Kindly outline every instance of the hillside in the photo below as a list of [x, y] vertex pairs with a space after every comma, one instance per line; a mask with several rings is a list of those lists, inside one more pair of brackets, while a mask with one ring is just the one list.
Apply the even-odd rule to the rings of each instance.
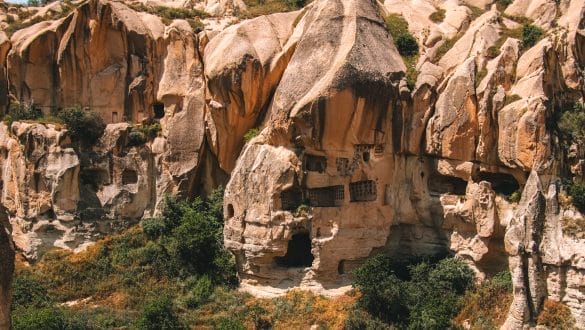
[[[0, 123], [1, 205], [7, 210], [0, 241], [3, 255], [0, 291], [0, 328], [6, 324], [9, 308], [13, 249], [29, 263], [32, 272], [56, 252], [82, 256], [118, 235], [127, 235], [164, 214], [169, 196], [180, 201], [201, 197], [203, 202], [218, 186], [226, 187], [215, 234], [234, 263], [239, 288], [258, 298], [276, 298], [295, 288], [354, 301], [343, 294], [359, 286], [368, 300], [367, 288], [353, 275], [379, 253], [393, 261], [384, 271], [406, 274], [391, 284], [411, 288], [418, 275], [393, 264], [426, 260], [431, 263], [418, 276], [432, 276], [437, 256], [453, 256], [472, 270], [476, 280], [487, 284], [509, 271], [512, 291], [495, 322], [507, 329], [536, 325], [551, 308], [568, 308], [577, 327], [585, 325], [585, 189], [583, 168], [585, 133], [585, 2], [581, 0], [385, 0], [278, 0], [132, 1], [90, 0], [18, 6], [0, 2], [0, 106], [4, 120]], [[488, 292], [471, 285], [457, 294], [474, 300]], [[181, 272], [201, 275], [199, 254]], [[408, 321], [385, 318], [367, 309], [376, 318], [402, 326]], [[474, 313], [456, 310], [459, 324]], [[186, 277], [165, 274], [180, 286]], [[342, 316], [326, 326], [340, 327]], [[170, 256], [180, 253], [166, 246]], [[411, 316], [421, 311], [407, 307]]]

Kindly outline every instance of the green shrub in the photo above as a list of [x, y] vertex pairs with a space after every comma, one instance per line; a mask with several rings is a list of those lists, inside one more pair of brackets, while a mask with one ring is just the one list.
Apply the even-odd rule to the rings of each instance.
[[103, 134], [106, 126], [103, 120], [99, 114], [90, 110], [84, 110], [79, 107], [72, 107], [70, 108], [65, 108], [58, 113], [58, 118], [66, 125], [73, 140], [78, 141], [83, 145], [88, 146], [94, 145]]
[[33, 103], [11, 103], [9, 107], [8, 113], [3, 120], [10, 126], [14, 121], [33, 120], [37, 120], [43, 116], [41, 109]]
[[385, 23], [388, 31], [392, 37], [399, 52], [403, 56], [412, 56], [418, 54], [419, 48], [416, 39], [412, 36], [408, 30], [408, 24], [405, 19], [401, 16], [397, 14], [391, 14], [385, 18]]
[[142, 228], [144, 233], [149, 240], [156, 240], [166, 232], [166, 227], [164, 221], [160, 218], [147, 218], [142, 221]]
[[500, 11], [504, 11], [509, 5], [513, 3], [513, 0], [497, 0], [496, 3], [497, 9]]
[[150, 124], [132, 125], [129, 132], [128, 137], [128, 146], [136, 146], [141, 145], [147, 142], [156, 138], [161, 130], [160, 124], [155, 122], [155, 123]]
[[574, 183], [568, 187], [568, 192], [571, 197], [573, 205], [581, 212], [585, 212], [585, 184], [581, 183]]
[[435, 263], [422, 262], [414, 265], [393, 262], [390, 258], [384, 255], [379, 255], [369, 259], [354, 272], [354, 286], [362, 292], [362, 296], [358, 302], [358, 306], [363, 308], [376, 318], [399, 327], [430, 329], [447, 328], [451, 326], [451, 319], [459, 311], [461, 298], [466, 291], [473, 286], [474, 275], [464, 262], [455, 258], [448, 258]]
[[520, 190], [516, 190], [518, 191], [514, 191], [509, 197], [508, 200], [513, 203], [518, 203], [521, 199], [521, 192]]
[[541, 39], [544, 34], [544, 30], [537, 26], [532, 24], [524, 24], [522, 30], [522, 44], [524, 48], [529, 48], [533, 46]]
[[445, 9], [440, 8], [436, 8], [438, 9], [430, 15], [429, 18], [432, 21], [436, 23], [440, 23], [441, 22], [445, 19], [446, 15], [445, 16], [446, 12]]
[[195, 308], [209, 301], [212, 294], [214, 290], [214, 286], [211, 280], [207, 275], [202, 275], [204, 276], [199, 277], [195, 283], [189, 294], [186, 298], [185, 303], [187, 307], [191, 308]]
[[585, 104], [579, 102], [570, 107], [562, 112], [560, 119], [558, 123], [559, 128], [563, 134], [567, 136], [572, 142], [581, 143], [585, 142]]
[[451, 39], [446, 39], [438, 48], [434, 56], [434, 58], [438, 60], [444, 56], [455, 44], [457, 42], [458, 38], [449, 38]]
[[29, 272], [20, 272], [14, 279], [12, 286], [12, 308], [15, 309], [21, 307], [47, 307], [51, 305], [52, 299], [49, 295], [46, 287]]
[[140, 329], [149, 329], [156, 330], [167, 329], [171, 330], [184, 328], [181, 324], [173, 308], [173, 302], [171, 298], [165, 295], [156, 298], [145, 305], [138, 321], [137, 326]]
[[246, 328], [242, 322], [242, 321], [233, 317], [221, 317], [218, 321], [214, 329], [221, 330], [245, 330]]
[[363, 310], [359, 309], [353, 309], [349, 314], [347, 318], [344, 323], [343, 330], [361, 330], [366, 329], [377, 330], [394, 329], [394, 328], [383, 322], [373, 317]]
[[41, 329], [46, 330], [59, 330], [66, 329], [66, 323], [64, 315], [62, 311], [56, 308], [50, 307], [44, 307], [40, 308], [34, 307], [29, 307], [27, 308], [20, 308], [15, 310], [12, 314], [12, 325], [14, 330], [37, 330]]
[[254, 137], [258, 136], [258, 135], [260, 132], [258, 128], [251, 128], [245, 133], [244, 137], [244, 141], [247, 143], [251, 141]]

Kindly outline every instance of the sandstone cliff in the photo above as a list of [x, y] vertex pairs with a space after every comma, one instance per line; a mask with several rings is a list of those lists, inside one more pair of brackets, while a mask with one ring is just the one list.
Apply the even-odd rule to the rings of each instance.
[[[81, 3], [65, 17], [32, 25], [7, 36], [0, 31], [0, 108], [16, 101], [35, 102], [46, 115], [74, 105], [91, 108], [110, 124], [96, 146], [80, 149], [62, 124], [23, 122], [0, 125], [1, 203], [8, 211], [14, 244], [31, 259], [53, 246], [79, 250], [97, 237], [157, 212], [165, 195], [191, 197], [226, 183], [224, 243], [236, 256], [243, 287], [259, 295], [279, 294], [296, 286], [326, 293], [342, 292], [350, 282], [351, 271], [371, 254], [383, 252], [397, 258], [450, 252], [463, 257], [481, 279], [509, 267], [514, 279], [514, 298], [505, 327], [514, 328], [534, 323], [546, 297], [567, 303], [579, 325], [585, 324], [585, 239], [572, 237], [563, 228], [563, 219], [583, 217], [572, 205], [558, 202], [565, 190], [560, 178], [572, 169], [579, 178], [583, 152], [578, 145], [570, 162], [555, 123], [561, 108], [570, 102], [584, 102], [585, 1], [515, 1], [502, 11], [492, 1], [314, 0], [304, 10], [258, 17], [225, 27], [204, 19], [204, 31], [198, 32], [185, 20], [163, 21], [160, 17], [132, 9], [121, 1], [93, 0]], [[413, 67], [400, 55], [383, 19], [392, 13], [404, 16], [420, 48]], [[518, 17], [526, 17], [546, 32], [534, 45], [526, 45], [520, 39]], [[246, 9], [240, 1], [201, 1], [195, 5], [217, 15]], [[160, 123], [161, 133], [144, 143], [134, 144], [130, 136], [139, 123]], [[446, 13], [441, 22], [429, 16], [441, 9]], [[260, 133], [246, 142], [252, 128]], [[514, 193], [521, 193], [520, 202], [509, 198]], [[171, 1], [166, 5], [191, 5]]]

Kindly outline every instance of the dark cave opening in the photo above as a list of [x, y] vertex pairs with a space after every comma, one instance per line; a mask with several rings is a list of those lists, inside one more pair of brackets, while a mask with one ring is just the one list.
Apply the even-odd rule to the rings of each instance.
[[165, 114], [164, 105], [164, 104], [159, 102], [154, 104], [153, 106], [154, 118], [159, 119], [163, 118]]
[[275, 261], [277, 265], [287, 267], [309, 267], [313, 264], [314, 257], [311, 252], [311, 240], [308, 233], [300, 233], [292, 236], [288, 243], [287, 252], [284, 257], [276, 257]]
[[449, 176], [438, 174], [434, 174], [428, 178], [428, 186], [431, 193], [443, 194], [444, 193], [459, 195], [465, 195], [467, 186], [467, 181], [457, 177]]
[[520, 189], [520, 186], [517, 180], [512, 175], [503, 173], [498, 173], [480, 172], [478, 175], [478, 181], [486, 181], [491, 183], [493, 189], [496, 193], [501, 194], [508, 196]]

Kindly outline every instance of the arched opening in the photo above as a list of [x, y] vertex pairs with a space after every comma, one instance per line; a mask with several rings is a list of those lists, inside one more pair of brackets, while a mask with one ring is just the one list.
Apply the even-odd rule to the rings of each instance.
[[496, 193], [501, 194], [508, 196], [520, 189], [520, 186], [518, 182], [512, 175], [503, 173], [498, 173], [480, 172], [478, 175], [478, 181], [486, 181], [491, 183], [493, 189]]
[[338, 268], [337, 270], [339, 275], [341, 275], [345, 274], [345, 260], [341, 260], [338, 264]]
[[164, 117], [165, 114], [164, 105], [163, 103], [157, 102], [158, 103], [154, 103], [153, 108], [154, 116], [156, 119], [160, 119]]
[[311, 267], [314, 257], [311, 253], [311, 240], [308, 233], [300, 233], [292, 236], [288, 243], [287, 252], [284, 257], [276, 257], [275, 261], [277, 265], [287, 267]]
[[227, 219], [228, 219], [232, 218], [234, 215], [234, 209], [232, 204], [228, 204], [227, 207], [227, 215], [226, 213]]

